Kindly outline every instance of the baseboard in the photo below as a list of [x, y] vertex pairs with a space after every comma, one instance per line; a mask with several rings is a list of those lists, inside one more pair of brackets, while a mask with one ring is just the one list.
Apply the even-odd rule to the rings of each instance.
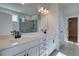
[[75, 44], [75, 45], [79, 45], [79, 43], [75, 43], [70, 41], [66, 41], [66, 43]]

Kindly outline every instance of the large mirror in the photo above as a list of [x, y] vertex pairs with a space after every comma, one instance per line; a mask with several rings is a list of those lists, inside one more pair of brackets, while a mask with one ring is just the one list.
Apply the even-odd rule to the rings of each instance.
[[40, 29], [41, 25], [41, 18], [40, 14], [37, 9], [32, 6], [33, 5], [28, 4], [14, 3], [3, 3], [1, 4], [0, 5], [0, 35], [5, 35], [10, 34], [10, 32], [15, 30], [18, 31], [22, 32], [23, 33], [39, 32], [41, 28]]
[[23, 33], [38, 32], [39, 31], [39, 27], [40, 23], [39, 25], [40, 19], [40, 15], [27, 16], [25, 16], [21, 17], [16, 15], [12, 15], [12, 29], [18, 31], [22, 32]]

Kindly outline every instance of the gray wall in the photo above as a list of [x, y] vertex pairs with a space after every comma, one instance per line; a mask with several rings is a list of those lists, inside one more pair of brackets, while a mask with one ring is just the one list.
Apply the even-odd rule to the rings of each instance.
[[6, 13], [0, 12], [0, 35], [9, 35], [11, 30], [12, 30], [12, 28], [11, 25], [12, 27], [11, 20], [11, 15], [10, 15]]

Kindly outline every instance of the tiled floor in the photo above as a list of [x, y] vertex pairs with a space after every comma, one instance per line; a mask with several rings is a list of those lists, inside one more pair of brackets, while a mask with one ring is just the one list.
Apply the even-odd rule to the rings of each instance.
[[52, 56], [66, 56], [66, 55], [59, 51], [55, 50], [49, 55]]
[[63, 45], [60, 49], [60, 51], [68, 56], [79, 56], [79, 46], [77, 45], [68, 43], [68, 44]]
[[59, 51], [58, 50], [54, 50], [50, 55], [51, 56], [56, 56]]
[[55, 56], [60, 52], [67, 56], [79, 56], [79, 46], [78, 45], [67, 43], [69, 44], [66, 44], [62, 46], [61, 46], [59, 51], [55, 50], [51, 55], [51, 56]]

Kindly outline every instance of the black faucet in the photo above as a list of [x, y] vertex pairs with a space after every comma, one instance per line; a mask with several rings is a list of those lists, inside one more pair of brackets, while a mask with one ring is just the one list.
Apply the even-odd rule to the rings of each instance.
[[41, 30], [45, 35], [47, 32], [46, 28], [45, 30], [41, 29]]
[[13, 30], [15, 31], [11, 31], [11, 32], [15, 39], [17, 38], [21, 38], [21, 33], [19, 31]]

